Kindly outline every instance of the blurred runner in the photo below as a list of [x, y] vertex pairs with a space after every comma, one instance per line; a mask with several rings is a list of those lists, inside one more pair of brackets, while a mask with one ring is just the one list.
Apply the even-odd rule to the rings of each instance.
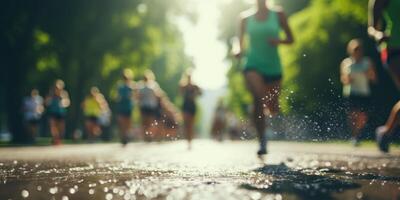
[[[400, 90], [400, 11], [400, 0], [370, 0], [369, 21], [368, 33], [373, 37], [380, 46], [382, 62], [386, 66], [398, 89]], [[382, 126], [377, 128], [376, 132], [379, 149], [384, 152], [388, 152], [389, 150], [390, 136], [396, 131], [395, 129], [399, 127], [400, 119], [400, 100], [393, 108], [389, 117], [384, 126]]]
[[65, 85], [64, 81], [60, 80], [56, 80], [54, 86], [50, 90], [49, 94], [46, 98], [46, 102], [47, 110], [49, 117], [50, 130], [52, 137], [52, 142], [55, 146], [61, 144], [61, 140], [65, 132], [65, 119], [68, 106], [69, 108], [70, 102], [68, 92], [64, 89]]
[[[267, 154], [266, 143], [267, 143], [266, 130], [271, 131], [266, 125], [266, 117], [264, 109], [268, 110], [268, 115], [273, 117], [279, 114], [279, 104], [278, 100], [280, 95], [282, 75], [282, 68], [278, 51], [278, 46], [282, 44], [289, 44], [293, 43], [293, 37], [285, 15], [281, 9], [271, 8], [267, 5], [267, 0], [256, 0], [257, 6], [256, 12], [250, 12], [246, 11], [241, 17], [239, 37], [239, 48], [234, 53], [238, 59], [244, 54], [246, 58], [244, 73], [247, 86], [253, 97], [253, 122], [256, 128], [260, 147], [257, 153], [259, 155]], [[245, 34], [249, 37], [247, 53], [245, 52], [244, 43]], [[280, 39], [280, 33], [282, 29], [286, 35], [285, 39]]]
[[37, 89], [33, 89], [28, 97], [25, 98], [23, 103], [24, 119], [24, 123], [26, 127], [29, 134], [29, 139], [32, 143], [34, 142], [38, 132], [38, 128], [41, 121], [42, 116], [44, 109], [43, 103], [43, 98], [39, 95], [39, 91]]
[[340, 67], [341, 79], [343, 86], [343, 95], [346, 99], [349, 110], [348, 115], [349, 125], [351, 129], [352, 138], [351, 140], [354, 146], [358, 146], [361, 132], [364, 128], [368, 120], [368, 115], [367, 108], [370, 104], [371, 96], [370, 82], [376, 81], [376, 74], [373, 63], [369, 58], [364, 56], [363, 51], [362, 42], [357, 39], [353, 39], [348, 44], [347, 49], [349, 57], [343, 60]]
[[97, 87], [92, 87], [90, 91], [90, 93], [84, 100], [82, 104], [84, 114], [85, 118], [85, 129], [88, 135], [88, 139], [90, 142], [94, 142], [102, 132], [100, 124], [100, 118], [103, 112], [104, 106], [103, 108], [103, 104], [105, 101], [104, 96], [102, 95]]
[[118, 115], [117, 118], [119, 130], [121, 142], [123, 146], [127, 145], [132, 125], [132, 121], [131, 118], [134, 104], [133, 100], [134, 88], [134, 83], [132, 80], [133, 76], [133, 72], [129, 69], [125, 69], [123, 72], [122, 77], [123, 82], [118, 86], [117, 112]]
[[158, 121], [157, 121], [160, 115], [161, 110], [160, 105], [160, 100], [161, 90], [158, 84], [155, 80], [155, 77], [152, 71], [148, 70], [144, 73], [143, 81], [139, 84], [138, 89], [139, 104], [142, 118], [142, 125], [144, 136], [145, 141], [151, 141], [155, 138], [159, 138], [159, 134]]
[[189, 73], [187, 73], [183, 75], [183, 76], [180, 83], [180, 91], [183, 97], [183, 103], [182, 107], [184, 124], [184, 134], [185, 134], [188, 141], [188, 149], [190, 150], [191, 148], [192, 140], [194, 136], [194, 129], [196, 110], [197, 112], [196, 103], [196, 99], [200, 94], [201, 96], [201, 91], [199, 87], [196, 85], [192, 83], [191, 76]]
[[214, 116], [213, 122], [212, 129], [211, 133], [213, 138], [219, 141], [222, 141], [223, 139], [223, 132], [225, 131], [226, 125], [226, 120], [227, 114], [226, 109], [223, 103], [222, 98], [218, 103], [218, 104], [215, 111]]

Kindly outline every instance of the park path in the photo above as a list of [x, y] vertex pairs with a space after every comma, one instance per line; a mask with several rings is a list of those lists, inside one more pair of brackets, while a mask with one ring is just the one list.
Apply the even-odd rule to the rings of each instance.
[[223, 142], [222, 143], [206, 140], [195, 140], [192, 151], [187, 151], [185, 141], [158, 143], [133, 143], [124, 148], [117, 144], [100, 144], [66, 145], [58, 147], [36, 147], [0, 148], [0, 199], [61, 199], [65, 200], [70, 199], [358, 199], [399, 199], [400, 185], [400, 150], [393, 148], [392, 154], [380, 154], [375, 147], [354, 148], [347, 144], [318, 143], [272, 142], [269, 146], [270, 153], [263, 161], [256, 157], [256, 143], [251, 141]]

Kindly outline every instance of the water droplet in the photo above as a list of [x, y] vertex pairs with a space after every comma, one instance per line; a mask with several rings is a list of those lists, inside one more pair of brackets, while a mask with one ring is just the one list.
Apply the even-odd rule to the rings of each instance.
[[67, 196], [62, 196], [61, 200], [69, 200], [69, 197]]
[[26, 190], [22, 190], [21, 194], [23, 198], [25, 198], [29, 197], [29, 192]]
[[131, 199], [131, 195], [128, 193], [126, 193], [123, 198], [125, 199], [123, 200], [127, 200]]
[[108, 200], [112, 200], [113, 199], [113, 195], [111, 193], [107, 193], [109, 194], [106, 194], [105, 199]]
[[49, 189], [49, 193], [52, 194], [56, 194], [58, 192], [58, 188], [57, 187], [53, 187]]
[[77, 191], [73, 188], [70, 188], [69, 191], [70, 194], [75, 194], [76, 192]]
[[93, 195], [95, 192], [95, 190], [93, 189], [89, 189], [88, 193], [91, 195]]
[[42, 187], [41, 186], [37, 186], [37, 190], [40, 191], [42, 190]]

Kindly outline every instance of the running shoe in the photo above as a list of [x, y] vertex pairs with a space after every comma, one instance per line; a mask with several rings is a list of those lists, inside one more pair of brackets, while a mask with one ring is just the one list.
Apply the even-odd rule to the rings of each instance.
[[387, 134], [386, 127], [382, 126], [376, 129], [376, 139], [379, 150], [385, 153], [387, 153], [389, 152], [390, 136], [391, 135]]

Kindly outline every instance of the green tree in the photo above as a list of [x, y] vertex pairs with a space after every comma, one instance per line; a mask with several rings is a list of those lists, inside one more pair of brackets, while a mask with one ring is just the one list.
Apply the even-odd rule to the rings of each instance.
[[173, 22], [174, 16], [184, 14], [184, 1], [180, 0], [163, 1], [153, 0], [123, 0], [119, 1], [97, 0], [81, 1], [77, 0], [65, 1], [56, 1], [46, 0], [39, 3], [32, 1], [9, 0], [2, 3], [0, 20], [1, 55], [5, 71], [2, 75], [2, 81], [0, 87], [1, 99], [4, 103], [0, 111], [6, 113], [8, 127], [14, 135], [14, 140], [18, 142], [22, 141], [26, 138], [22, 129], [20, 112], [22, 97], [33, 87], [38, 87], [42, 94], [46, 94], [50, 85], [58, 78], [64, 79], [72, 101], [68, 117], [69, 130], [75, 129], [82, 118], [80, 103], [92, 85], [99, 86], [106, 96], [110, 96], [114, 90], [123, 68], [132, 68], [137, 79], [145, 69], [150, 68], [154, 70], [160, 81], [162, 86], [169, 86], [166, 90], [172, 98], [176, 95], [177, 79], [173, 79], [182, 73], [188, 62], [187, 58], [182, 49], [183, 44], [181, 36], [176, 26]]

